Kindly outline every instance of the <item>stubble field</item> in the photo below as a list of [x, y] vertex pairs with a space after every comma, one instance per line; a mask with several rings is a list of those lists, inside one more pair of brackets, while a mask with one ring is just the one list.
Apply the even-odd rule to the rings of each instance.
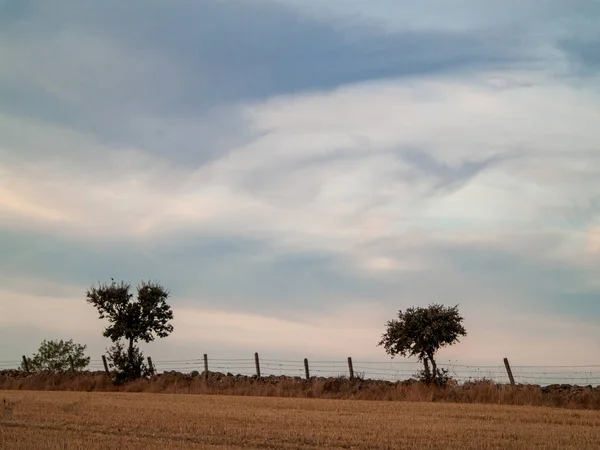
[[185, 449], [189, 448], [218, 449], [268, 448], [275, 449], [440, 449], [444, 448], [477, 449], [543, 448], [548, 449], [596, 449], [600, 440], [600, 411], [558, 409], [541, 407], [470, 404], [391, 402], [197, 395], [129, 393], [12, 391], [0, 391], [0, 448], [5, 449]]

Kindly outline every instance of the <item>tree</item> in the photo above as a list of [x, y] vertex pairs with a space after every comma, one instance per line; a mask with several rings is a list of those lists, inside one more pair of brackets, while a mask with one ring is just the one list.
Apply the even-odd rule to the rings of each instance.
[[[130, 293], [131, 286], [122, 281], [119, 285], [113, 279], [110, 284], [101, 284], [97, 287], [93, 286], [87, 291], [87, 302], [95, 306], [99, 313], [100, 320], [107, 318], [110, 324], [105, 330], [103, 335], [115, 343], [109, 350], [109, 359], [118, 372], [118, 379], [122, 380], [136, 378], [145, 375], [146, 369], [143, 362], [143, 355], [137, 344], [142, 341], [147, 343], [153, 341], [155, 337], [166, 338], [173, 330], [173, 326], [169, 323], [173, 318], [173, 312], [167, 303], [170, 293], [161, 284], [142, 281], [137, 288], [137, 298], [133, 300], [133, 294]], [[127, 350], [121, 341], [126, 340]]]
[[438, 369], [434, 356], [440, 348], [457, 343], [460, 336], [466, 336], [467, 332], [462, 324], [463, 318], [459, 315], [458, 306], [448, 307], [437, 304], [432, 304], [427, 307], [408, 308], [404, 313], [401, 309], [398, 313], [398, 318], [387, 322], [386, 329], [378, 346], [384, 346], [386, 351], [392, 358], [399, 354], [405, 357], [415, 356], [424, 364], [424, 370], [421, 378], [427, 382], [442, 383], [445, 378], [446, 372]]
[[122, 341], [118, 341], [108, 349], [108, 358], [109, 366], [114, 369], [113, 371], [115, 383], [119, 384], [133, 379], [150, 375], [150, 371], [144, 362], [144, 357], [142, 351], [136, 346], [130, 351], [126, 347]]
[[[66, 341], [44, 340], [39, 347], [38, 352], [34, 354], [32, 358], [27, 358], [29, 371], [42, 371], [63, 372], [71, 369], [71, 359], [72, 361], [74, 370], [81, 370], [88, 366], [90, 362], [90, 357], [86, 357], [84, 353], [87, 345], [76, 344], [72, 339]], [[21, 363], [21, 370], [25, 370], [24, 363]]]

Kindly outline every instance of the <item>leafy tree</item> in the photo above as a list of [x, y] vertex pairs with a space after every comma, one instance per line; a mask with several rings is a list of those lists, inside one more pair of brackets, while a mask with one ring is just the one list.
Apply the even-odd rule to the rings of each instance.
[[399, 354], [405, 357], [415, 356], [423, 363], [424, 367], [421, 377], [424, 381], [442, 384], [446, 378], [446, 372], [438, 368], [434, 357], [437, 351], [441, 348], [458, 342], [459, 337], [468, 335], [462, 323], [463, 319], [459, 314], [457, 305], [449, 308], [438, 304], [432, 304], [427, 307], [409, 308], [405, 311], [399, 310], [398, 318], [387, 322], [386, 329], [378, 346], [384, 346], [386, 352], [393, 357]]
[[[44, 340], [39, 347], [38, 352], [34, 354], [32, 358], [27, 358], [28, 366], [30, 371], [42, 371], [63, 372], [71, 369], [71, 359], [73, 360], [73, 370], [81, 370], [88, 366], [90, 362], [90, 357], [86, 357], [84, 353], [87, 345], [76, 344], [71, 338], [69, 341]], [[25, 370], [24, 363], [21, 363], [21, 370]]]
[[[170, 294], [163, 286], [157, 283], [143, 281], [137, 288], [137, 299], [130, 292], [131, 286], [123, 282], [117, 284], [112, 278], [110, 284], [101, 284], [97, 287], [93, 286], [87, 291], [87, 302], [95, 306], [99, 313], [100, 320], [106, 318], [110, 323], [103, 333], [105, 337], [110, 338], [115, 344], [109, 351], [109, 358], [112, 364], [117, 370], [119, 380], [138, 378], [146, 374], [146, 369], [143, 363], [143, 355], [137, 344], [142, 341], [147, 343], [153, 341], [156, 337], [163, 338], [168, 336], [173, 330], [173, 326], [169, 323], [173, 318], [173, 312], [167, 302]], [[126, 340], [125, 346], [120, 340]]]
[[144, 377], [149, 375], [150, 371], [144, 362], [144, 357], [142, 352], [136, 345], [130, 353], [122, 341], [117, 341], [114, 345], [109, 348], [107, 357], [109, 366], [113, 371], [114, 379], [117, 385], [140, 376]]

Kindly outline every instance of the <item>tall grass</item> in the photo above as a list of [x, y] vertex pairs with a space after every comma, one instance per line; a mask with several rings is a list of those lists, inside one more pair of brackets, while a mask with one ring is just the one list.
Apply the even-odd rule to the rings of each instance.
[[415, 381], [395, 382], [340, 378], [314, 378], [310, 380], [281, 376], [271, 376], [258, 379], [254, 377], [230, 376], [212, 373], [205, 379], [201, 376], [192, 376], [185, 374], [161, 374], [148, 379], [139, 379], [116, 387], [104, 372], [60, 373], [40, 373], [29, 375], [15, 371], [0, 373], [0, 390], [11, 390], [108, 391], [189, 394], [196, 394], [339, 399], [421, 402], [484, 403], [488, 404], [546, 406], [576, 409], [589, 409], [600, 410], [600, 388], [569, 386], [542, 387], [534, 385], [500, 385], [486, 380], [444, 387], [432, 387]]

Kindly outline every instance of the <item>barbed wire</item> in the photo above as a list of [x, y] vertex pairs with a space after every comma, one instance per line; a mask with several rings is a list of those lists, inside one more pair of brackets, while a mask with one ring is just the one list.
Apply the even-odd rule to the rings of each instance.
[[[528, 384], [571, 384], [583, 382], [588, 385], [600, 385], [600, 364], [588, 365], [522, 365], [512, 366], [512, 372], [517, 383]], [[423, 367], [419, 361], [358, 361], [352, 362], [354, 374], [366, 379], [397, 381], [414, 378]], [[469, 365], [450, 363], [438, 363], [438, 367], [446, 369], [449, 375], [459, 383], [480, 380], [488, 380], [500, 383], [508, 383], [507, 371], [503, 365]], [[256, 374], [255, 358], [208, 358], [208, 370], [212, 372], [231, 373], [235, 375], [251, 376]], [[278, 359], [259, 359], [261, 375], [305, 377], [304, 360]], [[326, 377], [349, 376], [348, 360], [316, 360], [307, 362], [310, 376]], [[153, 365], [156, 373], [175, 372], [187, 373], [204, 371], [204, 359], [182, 359], [154, 360]], [[0, 370], [17, 370], [22, 364], [22, 360], [0, 360]], [[94, 359], [87, 366], [87, 370], [104, 370], [104, 360]]]

